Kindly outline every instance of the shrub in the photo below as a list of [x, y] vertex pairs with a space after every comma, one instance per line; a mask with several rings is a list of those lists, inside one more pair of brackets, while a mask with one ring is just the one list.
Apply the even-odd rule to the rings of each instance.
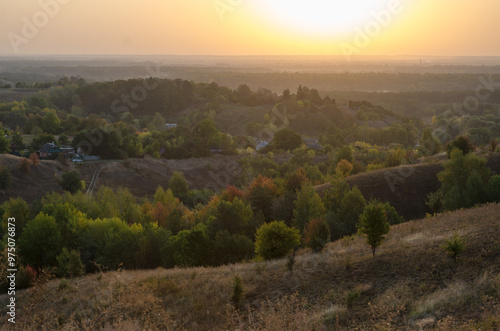
[[26, 174], [30, 173], [31, 169], [31, 164], [29, 160], [25, 158], [23, 158], [19, 163], [19, 167], [20, 171]]
[[23, 266], [21, 265], [17, 273], [16, 278], [16, 284], [17, 288], [21, 289], [28, 288], [34, 285], [36, 279], [37, 273], [35, 269], [28, 265], [27, 266]]
[[453, 258], [454, 262], [456, 262], [457, 257], [460, 253], [464, 251], [466, 246], [465, 243], [465, 239], [460, 236], [458, 235], [460, 234], [455, 233], [451, 239], [446, 239], [445, 243], [440, 247], [445, 251]]
[[31, 153], [33, 154], [30, 154], [29, 158], [34, 166], [36, 166], [40, 163], [39, 156], [35, 153]]
[[213, 251], [211, 259], [212, 261], [211, 265], [220, 265], [238, 262], [251, 259], [255, 251], [255, 246], [251, 239], [244, 235], [238, 234], [231, 234], [227, 231], [223, 231], [216, 234], [215, 240], [212, 243]]
[[352, 309], [358, 300], [359, 300], [360, 294], [358, 291], [354, 290], [348, 293], [345, 299], [347, 307], [350, 309]]
[[12, 178], [10, 170], [6, 167], [0, 165], [0, 189], [7, 189], [9, 188], [11, 184]]
[[234, 276], [233, 281], [232, 291], [231, 300], [233, 303], [236, 309], [238, 309], [242, 307], [242, 302], [244, 298], [245, 291], [242, 284], [241, 278], [238, 276]]
[[67, 172], [62, 175], [62, 178], [60, 182], [60, 186], [65, 190], [68, 191], [73, 194], [82, 189], [83, 185], [81, 179], [77, 171], [70, 171], [72, 172]]
[[330, 240], [330, 229], [328, 225], [325, 220], [321, 219], [313, 219], [307, 223], [304, 229], [304, 233], [303, 240], [305, 246], [310, 248], [314, 251], [317, 252], [321, 251]]
[[80, 254], [78, 251], [73, 250], [69, 251], [65, 246], [62, 251], [57, 257], [58, 265], [57, 273], [59, 277], [71, 277], [69, 278], [80, 276], [84, 274], [84, 266], [81, 261]]
[[263, 225], [257, 230], [256, 239], [256, 253], [261, 257], [267, 260], [280, 258], [285, 256], [292, 251], [294, 247], [300, 244], [300, 233], [297, 229], [288, 227], [283, 221], [274, 221]]
[[358, 232], [366, 238], [368, 244], [371, 246], [372, 250], [373, 256], [375, 256], [375, 252], [377, 247], [385, 240], [385, 236], [390, 230], [390, 225], [388, 221], [384, 205], [375, 201], [368, 204], [360, 217], [359, 222], [357, 225], [358, 229]]

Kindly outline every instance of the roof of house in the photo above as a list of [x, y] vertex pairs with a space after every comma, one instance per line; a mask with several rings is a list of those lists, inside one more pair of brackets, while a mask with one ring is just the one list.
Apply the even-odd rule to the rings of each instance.
[[48, 153], [53, 153], [62, 152], [60, 148], [58, 146], [53, 143], [46, 143], [40, 148], [39, 152]]

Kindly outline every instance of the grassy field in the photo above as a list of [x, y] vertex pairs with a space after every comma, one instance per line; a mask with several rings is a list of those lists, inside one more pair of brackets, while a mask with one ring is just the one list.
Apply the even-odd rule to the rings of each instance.
[[[408, 330], [434, 329], [441, 330], [497, 330], [500, 325], [500, 206], [496, 204], [439, 215], [398, 225], [392, 227], [388, 239], [378, 250], [377, 256], [373, 257], [370, 249], [360, 237], [339, 240], [330, 244], [320, 254], [305, 250], [299, 251], [292, 272], [286, 268], [287, 259], [264, 262], [251, 262], [214, 268], [170, 269], [104, 272], [74, 279], [54, 279], [31, 288], [17, 292], [17, 330], [59, 329], [66, 330], [82, 329], [161, 330]], [[456, 263], [439, 247], [456, 232], [466, 240], [466, 250], [459, 256]], [[241, 310], [234, 309], [230, 299], [233, 279], [237, 275], [241, 277], [245, 292]], [[4, 317], [0, 322], [2, 329], [10, 329]], [[7, 298], [4, 294], [0, 299], [0, 304], [5, 307]]]

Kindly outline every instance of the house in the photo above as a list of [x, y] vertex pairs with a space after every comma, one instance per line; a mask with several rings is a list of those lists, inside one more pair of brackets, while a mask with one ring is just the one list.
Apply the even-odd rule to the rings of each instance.
[[166, 126], [165, 127], [168, 129], [172, 128], [176, 128], [177, 126], [177, 124], [172, 123], [168, 123], [164, 125]]
[[62, 146], [60, 148], [66, 158], [71, 158], [75, 153], [75, 149], [69, 146]]
[[63, 151], [56, 145], [52, 142], [53, 143], [47, 143], [45, 144], [39, 149], [38, 154], [41, 159], [56, 159], [59, 155], [63, 154]]
[[324, 147], [319, 144], [317, 139], [314, 139], [304, 138], [302, 139], [308, 149], [319, 150], [320, 150]]
[[255, 148], [256, 150], [257, 151], [258, 151], [265, 147], [269, 145], [269, 142], [265, 141], [262, 141], [258, 142], [258, 143]]

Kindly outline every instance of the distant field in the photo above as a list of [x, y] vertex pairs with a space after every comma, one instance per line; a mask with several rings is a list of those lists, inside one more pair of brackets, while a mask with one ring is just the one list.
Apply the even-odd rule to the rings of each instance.
[[[345, 239], [331, 243], [319, 254], [305, 250], [299, 251], [292, 272], [286, 270], [286, 259], [264, 262], [252, 262], [213, 268], [169, 269], [105, 272], [67, 280], [56, 279], [30, 289], [17, 291], [17, 328], [24, 330], [59, 329], [152, 330], [404, 330], [434, 329], [439, 330], [497, 330], [500, 322], [500, 205], [496, 204], [445, 214], [392, 226], [388, 240], [379, 247], [377, 256], [372, 258], [371, 251], [362, 238]], [[440, 245], [456, 232], [466, 240], [466, 250], [458, 257], [457, 264], [440, 249]], [[246, 291], [242, 310], [234, 310], [231, 304], [232, 280], [235, 275], [239, 276]], [[7, 295], [0, 295], [1, 313], [5, 316]], [[6, 318], [0, 320], [1, 327], [6, 327]]]

